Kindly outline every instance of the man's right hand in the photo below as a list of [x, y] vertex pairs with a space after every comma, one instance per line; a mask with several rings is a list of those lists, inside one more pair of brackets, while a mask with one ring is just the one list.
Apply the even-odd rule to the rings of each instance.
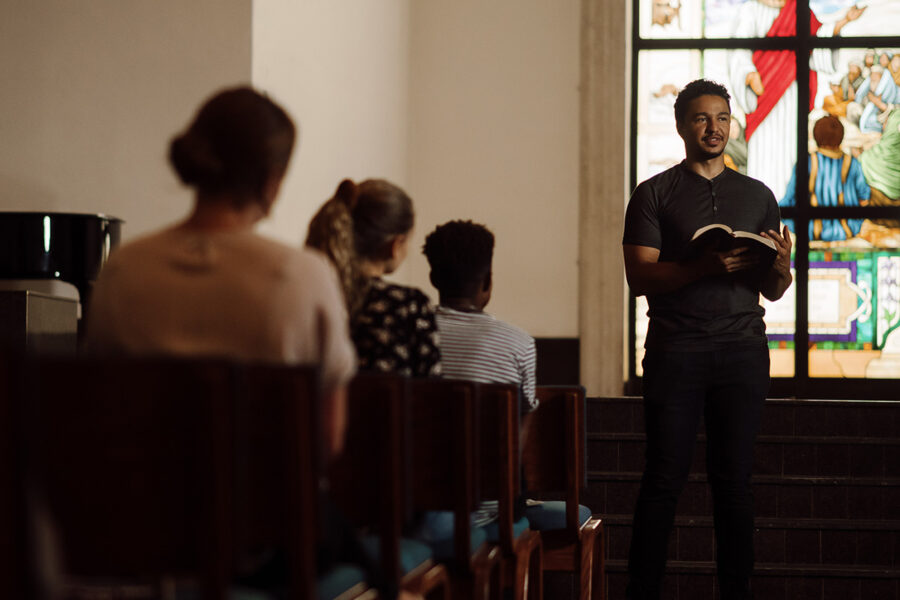
[[627, 280], [636, 296], [668, 293], [709, 275], [719, 275], [746, 269], [756, 265], [759, 261], [753, 253], [746, 254], [749, 248], [743, 247], [724, 252], [708, 251], [696, 259], [680, 262], [669, 261], [659, 262], [660, 251], [656, 248], [624, 244], [623, 249]]
[[848, 21], [852, 21], [857, 20], [861, 16], [867, 7], [860, 8], [857, 4], [848, 9], [845, 17]]
[[698, 259], [699, 266], [706, 275], [717, 275], [731, 273], [755, 267], [759, 264], [759, 257], [755, 253], [749, 252], [750, 248], [745, 246], [728, 251], [720, 252], [710, 251]]

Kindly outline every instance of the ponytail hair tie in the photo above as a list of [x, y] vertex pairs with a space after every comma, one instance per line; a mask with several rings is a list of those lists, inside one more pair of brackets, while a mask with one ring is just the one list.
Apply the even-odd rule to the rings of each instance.
[[358, 195], [358, 187], [351, 179], [344, 179], [339, 185], [335, 193], [335, 198], [345, 205], [351, 212], [356, 206]]

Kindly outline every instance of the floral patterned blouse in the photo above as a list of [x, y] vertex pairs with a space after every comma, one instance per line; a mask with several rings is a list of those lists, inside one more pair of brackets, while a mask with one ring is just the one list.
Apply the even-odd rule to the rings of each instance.
[[373, 278], [362, 307], [351, 319], [351, 336], [357, 350], [360, 370], [384, 372], [413, 377], [439, 376], [441, 372], [439, 343], [434, 308], [425, 294], [418, 289], [391, 284], [379, 278]]

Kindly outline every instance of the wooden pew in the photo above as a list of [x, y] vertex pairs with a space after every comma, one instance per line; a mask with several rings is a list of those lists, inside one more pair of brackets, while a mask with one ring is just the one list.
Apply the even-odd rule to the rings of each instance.
[[601, 518], [590, 515], [590, 510], [580, 509], [581, 490], [586, 485], [585, 454], [585, 392], [579, 385], [537, 388], [538, 408], [528, 415], [523, 438], [523, 460], [526, 490], [535, 494], [563, 492], [565, 500], [563, 504], [551, 502], [525, 509], [531, 526], [541, 531], [544, 571], [574, 571], [576, 596], [581, 600], [605, 600], [606, 587], [605, 583], [603, 526]]
[[23, 433], [19, 425], [21, 421], [18, 415], [21, 393], [21, 361], [17, 356], [0, 354], [0, 533], [0, 582], [3, 582], [4, 594], [12, 598], [35, 597], [36, 593], [27, 590], [30, 581], [26, 576], [26, 527], [23, 476], [23, 457], [21, 451], [21, 437]]
[[409, 379], [395, 375], [379, 374], [361, 374], [356, 376], [349, 386], [347, 435], [344, 450], [329, 470], [329, 482], [333, 499], [355, 527], [373, 531], [364, 541], [380, 557], [380, 567], [390, 590], [403, 590], [433, 598], [450, 599], [449, 579], [446, 568], [432, 560], [430, 548], [421, 543], [402, 538], [402, 530], [410, 515], [408, 464], [408, 413]]
[[472, 532], [469, 516], [479, 500], [476, 475], [478, 460], [476, 395], [473, 383], [450, 380], [422, 379], [411, 381], [410, 418], [410, 448], [412, 507], [422, 511], [454, 511], [453, 547], [448, 560], [451, 576], [452, 598], [495, 599], [500, 595], [500, 549], [485, 542], [473, 545], [473, 535], [484, 536], [482, 531]]
[[47, 586], [56, 574], [69, 592], [74, 591], [65, 581], [98, 582], [114, 578], [160, 586], [161, 594], [168, 576], [197, 575], [204, 598], [224, 598], [229, 581], [230, 535], [229, 442], [229, 398], [233, 388], [231, 367], [219, 362], [187, 363], [168, 360], [128, 361], [40, 360], [29, 363], [25, 370], [26, 392], [22, 402], [22, 428], [26, 431], [28, 522], [51, 524], [63, 562], [60, 573], [51, 572], [52, 544], [28, 552], [29, 572], [45, 579], [33, 582], [32, 590]]
[[59, 579], [62, 593], [77, 596], [111, 589], [110, 580], [124, 582], [124, 590], [142, 583], [163, 597], [190, 579], [199, 580], [200, 598], [226, 598], [242, 560], [261, 550], [282, 550], [287, 559], [288, 598], [316, 598], [323, 589], [333, 590], [327, 598], [375, 598], [374, 592], [361, 580], [362, 570], [348, 567], [317, 577], [316, 556], [319, 479], [322, 473], [319, 451], [318, 384], [314, 368], [235, 365], [220, 361], [160, 359], [106, 360], [41, 359], [30, 362], [23, 375], [28, 393], [18, 400], [28, 459], [26, 464], [29, 522], [52, 523], [63, 564], [57, 573], [48, 568], [52, 554], [35, 550], [24, 553], [31, 591], [47, 587], [47, 572]]
[[319, 383], [316, 369], [310, 367], [250, 365], [242, 371], [236, 410], [237, 436], [235, 455], [238, 460], [236, 472], [236, 527], [235, 544], [238, 558], [271, 548], [284, 552], [287, 558], [288, 598], [327, 598], [369, 600], [378, 597], [364, 579], [366, 574], [359, 565], [349, 562], [331, 564], [325, 569], [316, 563], [318, 551], [331, 537], [344, 532], [328, 529], [336, 524], [328, 517], [327, 465], [321, 433], [324, 429], [319, 403]]
[[318, 378], [315, 370], [307, 367], [253, 365], [240, 370], [234, 412], [235, 421], [234, 528], [234, 562], [236, 570], [263, 553], [282, 553], [287, 563], [288, 589], [292, 598], [315, 598], [317, 577], [316, 560], [319, 479], [322, 473], [322, 463], [318, 402]]
[[516, 531], [524, 520], [514, 524], [514, 505], [521, 491], [521, 476], [519, 412], [519, 387], [511, 384], [477, 384], [480, 425], [480, 441], [479, 480], [483, 498], [498, 499], [497, 542], [501, 550], [503, 587], [512, 589], [514, 600], [539, 600], [543, 595], [541, 538], [539, 533], [527, 528], [523, 531]]

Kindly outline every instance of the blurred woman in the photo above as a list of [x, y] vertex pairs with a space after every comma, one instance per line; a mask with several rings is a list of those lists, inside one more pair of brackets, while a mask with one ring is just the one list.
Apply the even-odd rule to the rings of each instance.
[[345, 416], [344, 385], [354, 371], [354, 351], [349, 338], [340, 288], [332, 266], [317, 253], [284, 245], [254, 233], [255, 225], [270, 213], [291, 156], [296, 130], [288, 114], [273, 101], [250, 88], [242, 87], [218, 92], [203, 105], [188, 128], [172, 140], [168, 158], [181, 181], [195, 191], [193, 209], [186, 220], [126, 244], [111, 255], [94, 288], [87, 322], [85, 346], [89, 352], [146, 355], [206, 356], [271, 362], [321, 364], [325, 396], [323, 409], [328, 447], [335, 454], [342, 445]]
[[371, 179], [357, 184], [347, 179], [340, 183], [333, 198], [326, 202], [310, 223], [306, 245], [322, 250], [332, 261], [338, 270], [350, 316], [350, 332], [357, 351], [360, 369], [418, 377], [440, 375], [440, 354], [434, 308], [424, 293], [415, 288], [388, 283], [381, 277], [396, 270], [406, 257], [414, 222], [414, 214], [411, 198], [400, 188], [385, 180]]

